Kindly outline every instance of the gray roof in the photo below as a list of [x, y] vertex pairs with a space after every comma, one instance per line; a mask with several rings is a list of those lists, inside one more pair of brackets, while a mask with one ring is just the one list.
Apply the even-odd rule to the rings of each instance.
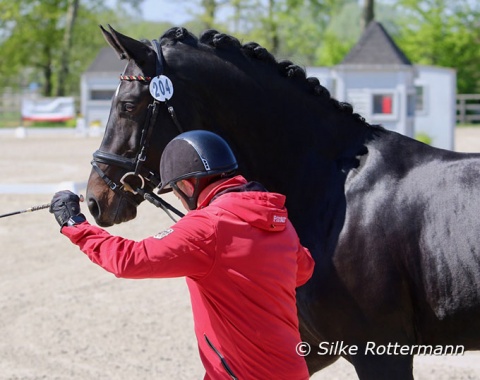
[[413, 65], [410, 61], [395, 43], [381, 24], [372, 20], [364, 31], [356, 45], [354, 46], [341, 63], [341, 65]]
[[116, 74], [120, 74], [123, 72], [126, 65], [126, 61], [124, 59], [122, 62], [112, 47], [103, 47], [100, 51], [94, 60], [90, 65], [86, 71], [87, 73], [100, 72], [104, 73], [111, 72]]

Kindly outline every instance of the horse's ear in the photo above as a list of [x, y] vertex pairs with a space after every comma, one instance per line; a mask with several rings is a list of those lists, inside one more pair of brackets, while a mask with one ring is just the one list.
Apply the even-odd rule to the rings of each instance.
[[150, 53], [151, 49], [149, 48], [142, 42], [129, 37], [122, 34], [113, 29], [109, 24], [110, 31], [105, 30], [101, 25], [100, 27], [104, 37], [107, 42], [117, 53], [120, 59], [132, 59], [140, 65], [146, 61], [146, 56]]
[[126, 58], [125, 53], [121, 46], [119, 46], [111, 33], [110, 33], [105, 29], [104, 29], [102, 25], [98, 25], [101, 29], [103, 35], [108, 44], [115, 50], [121, 60]]

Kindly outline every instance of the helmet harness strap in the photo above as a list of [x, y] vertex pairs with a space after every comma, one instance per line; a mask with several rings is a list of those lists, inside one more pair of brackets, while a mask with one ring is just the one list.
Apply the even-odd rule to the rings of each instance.
[[194, 183], [194, 190], [192, 196], [189, 196], [178, 187], [177, 183], [171, 183], [170, 186], [184, 199], [188, 206], [190, 210], [194, 210], [197, 209], [198, 198], [203, 187], [203, 185], [201, 189], [200, 185], [202, 178], [197, 178], [193, 177]]

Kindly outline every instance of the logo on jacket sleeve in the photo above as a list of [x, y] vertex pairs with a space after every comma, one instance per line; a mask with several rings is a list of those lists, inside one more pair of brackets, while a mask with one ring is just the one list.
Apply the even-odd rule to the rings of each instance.
[[160, 232], [153, 236], [156, 239], [162, 239], [170, 234], [174, 232], [175, 231], [171, 228], [165, 230]]
[[273, 217], [273, 222], [276, 223], [285, 223], [287, 218], [288, 217], [275, 215]]

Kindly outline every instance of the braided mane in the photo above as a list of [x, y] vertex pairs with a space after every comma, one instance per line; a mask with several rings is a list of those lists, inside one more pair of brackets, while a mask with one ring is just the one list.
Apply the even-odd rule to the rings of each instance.
[[277, 61], [273, 55], [265, 48], [255, 42], [249, 42], [242, 45], [240, 41], [235, 37], [218, 31], [213, 29], [207, 30], [201, 34], [199, 39], [185, 28], [181, 27], [170, 28], [160, 38], [162, 42], [168, 40], [173, 42], [178, 41], [196, 47], [203, 45], [220, 50], [237, 50], [250, 58], [258, 60], [276, 67], [280, 75], [291, 79], [305, 82], [310, 90], [308, 91], [313, 95], [318, 96], [330, 102], [340, 111], [351, 115], [360, 121], [368, 125], [363, 117], [357, 113], [354, 113], [352, 105], [346, 102], [341, 102], [333, 98], [327, 88], [321, 85], [317, 77], [307, 77], [305, 70], [301, 67], [288, 60]]

